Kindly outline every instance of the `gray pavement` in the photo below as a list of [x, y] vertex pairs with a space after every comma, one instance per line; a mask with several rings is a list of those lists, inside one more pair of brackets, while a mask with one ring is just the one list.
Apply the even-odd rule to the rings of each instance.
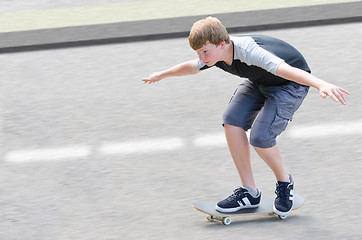
[[[296, 191], [305, 197], [305, 205], [282, 222], [271, 216], [240, 218], [227, 227], [207, 222], [205, 216], [191, 208], [192, 201], [216, 201], [225, 197], [240, 184], [226, 145], [222, 140], [221, 116], [240, 79], [212, 68], [198, 75], [165, 80], [153, 85], [142, 85], [141, 78], [153, 72], [196, 57], [184, 38], [134, 43], [117, 44], [6, 54], [0, 55], [1, 70], [0, 147], [0, 202], [1, 206], [0, 239], [12, 240], [29, 239], [165, 239], [239, 239], [247, 234], [247, 239], [361, 239], [361, 205], [357, 202], [361, 197], [361, 127], [362, 113], [360, 109], [362, 89], [358, 79], [362, 74], [360, 65], [362, 30], [362, 23], [345, 24], [258, 32], [281, 38], [293, 44], [303, 53], [317, 76], [342, 86], [351, 91], [347, 107], [322, 98], [313, 89], [285, 133], [278, 139], [285, 160], [296, 181]], [[274, 194], [274, 176], [253, 151], [252, 157], [257, 183], [265, 196]], [[319, 132], [307, 133], [314, 126]]]
[[[343, 0], [334, 0], [324, 1], [320, 0], [292, 1], [279, 0], [275, 1], [260, 0], [256, 1], [245, 1], [226, 0], [220, 5], [218, 0], [211, 0], [201, 8], [193, 7], [203, 3], [192, 0], [175, 1], [157, 0], [143, 1], [121, 2], [114, 4], [51, 9], [23, 12], [0, 13], [0, 53], [75, 46], [90, 45], [120, 42], [127, 42], [187, 36], [190, 28], [195, 21], [210, 15], [218, 17], [231, 32], [249, 31], [296, 27], [355, 22], [362, 22], [362, 1], [351, 2]], [[40, 6], [53, 6], [53, 4], [43, 2]], [[75, 5], [84, 3], [80, 2]]]

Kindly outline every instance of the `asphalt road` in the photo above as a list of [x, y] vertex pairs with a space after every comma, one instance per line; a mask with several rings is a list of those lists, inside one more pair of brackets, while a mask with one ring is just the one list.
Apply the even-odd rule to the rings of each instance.
[[[281, 38], [296, 46], [306, 57], [315, 75], [344, 87], [352, 93], [348, 98], [348, 105], [344, 106], [329, 99], [321, 99], [316, 90], [312, 90], [285, 133], [278, 139], [288, 168], [295, 178], [295, 191], [305, 197], [305, 205], [283, 221], [271, 216], [236, 218], [230, 226], [207, 222], [205, 216], [192, 208], [192, 201], [216, 201], [225, 198], [240, 183], [224, 141], [221, 120], [224, 109], [240, 80], [217, 69], [210, 69], [198, 75], [168, 79], [153, 85], [145, 85], [140, 80], [151, 73], [197, 57], [189, 47], [186, 39], [178, 39], [27, 52], [0, 55], [1, 70], [0, 119], [0, 240], [35, 239], [202, 239], [361, 239], [362, 207], [360, 203], [362, 178], [361, 148], [362, 118], [361, 55], [362, 23], [258, 32]], [[274, 195], [275, 181], [271, 172], [253, 151], [252, 156], [257, 183], [265, 196]]]

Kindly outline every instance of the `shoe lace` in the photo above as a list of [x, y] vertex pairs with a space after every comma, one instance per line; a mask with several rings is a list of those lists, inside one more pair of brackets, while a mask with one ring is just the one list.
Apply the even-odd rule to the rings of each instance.
[[275, 192], [277, 196], [277, 198], [285, 199], [289, 199], [289, 188], [286, 186], [281, 185], [277, 185]]
[[236, 189], [235, 189], [231, 195], [227, 198], [227, 200], [232, 201], [236, 199], [237, 198], [241, 198], [245, 197], [245, 193], [247, 190], [242, 188], [238, 188]]

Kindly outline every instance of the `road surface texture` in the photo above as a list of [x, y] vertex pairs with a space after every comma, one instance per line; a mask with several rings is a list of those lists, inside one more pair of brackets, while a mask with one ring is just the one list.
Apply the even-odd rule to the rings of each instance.
[[[295, 191], [305, 197], [305, 205], [283, 221], [268, 215], [234, 219], [230, 226], [207, 222], [204, 214], [193, 209], [191, 203], [195, 201], [218, 201], [229, 195], [240, 183], [225, 143], [221, 121], [223, 112], [240, 79], [214, 68], [197, 75], [168, 79], [152, 85], [144, 85], [140, 80], [151, 73], [197, 57], [184, 38], [141, 42], [4, 54], [0, 55], [1, 68], [0, 119], [0, 240], [40, 239], [245, 239], [361, 239], [362, 207], [359, 201], [362, 197], [361, 156], [362, 115], [361, 56], [362, 23], [345, 24], [258, 32], [286, 40], [302, 52], [316, 76], [344, 87], [351, 92], [347, 106], [319, 97], [318, 91], [311, 89], [309, 95], [284, 134], [278, 140], [287, 166], [295, 181]], [[257, 183], [264, 196], [274, 195], [275, 179], [266, 164], [253, 151], [252, 158]]]

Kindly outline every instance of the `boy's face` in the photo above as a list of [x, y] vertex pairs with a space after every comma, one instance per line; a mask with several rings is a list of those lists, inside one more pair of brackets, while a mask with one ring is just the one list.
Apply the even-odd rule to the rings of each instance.
[[217, 62], [221, 60], [221, 56], [223, 47], [225, 44], [225, 42], [223, 42], [219, 45], [215, 45], [208, 42], [207, 43], [197, 50], [196, 51], [200, 60], [206, 64], [208, 66], [212, 66], [216, 64]]

